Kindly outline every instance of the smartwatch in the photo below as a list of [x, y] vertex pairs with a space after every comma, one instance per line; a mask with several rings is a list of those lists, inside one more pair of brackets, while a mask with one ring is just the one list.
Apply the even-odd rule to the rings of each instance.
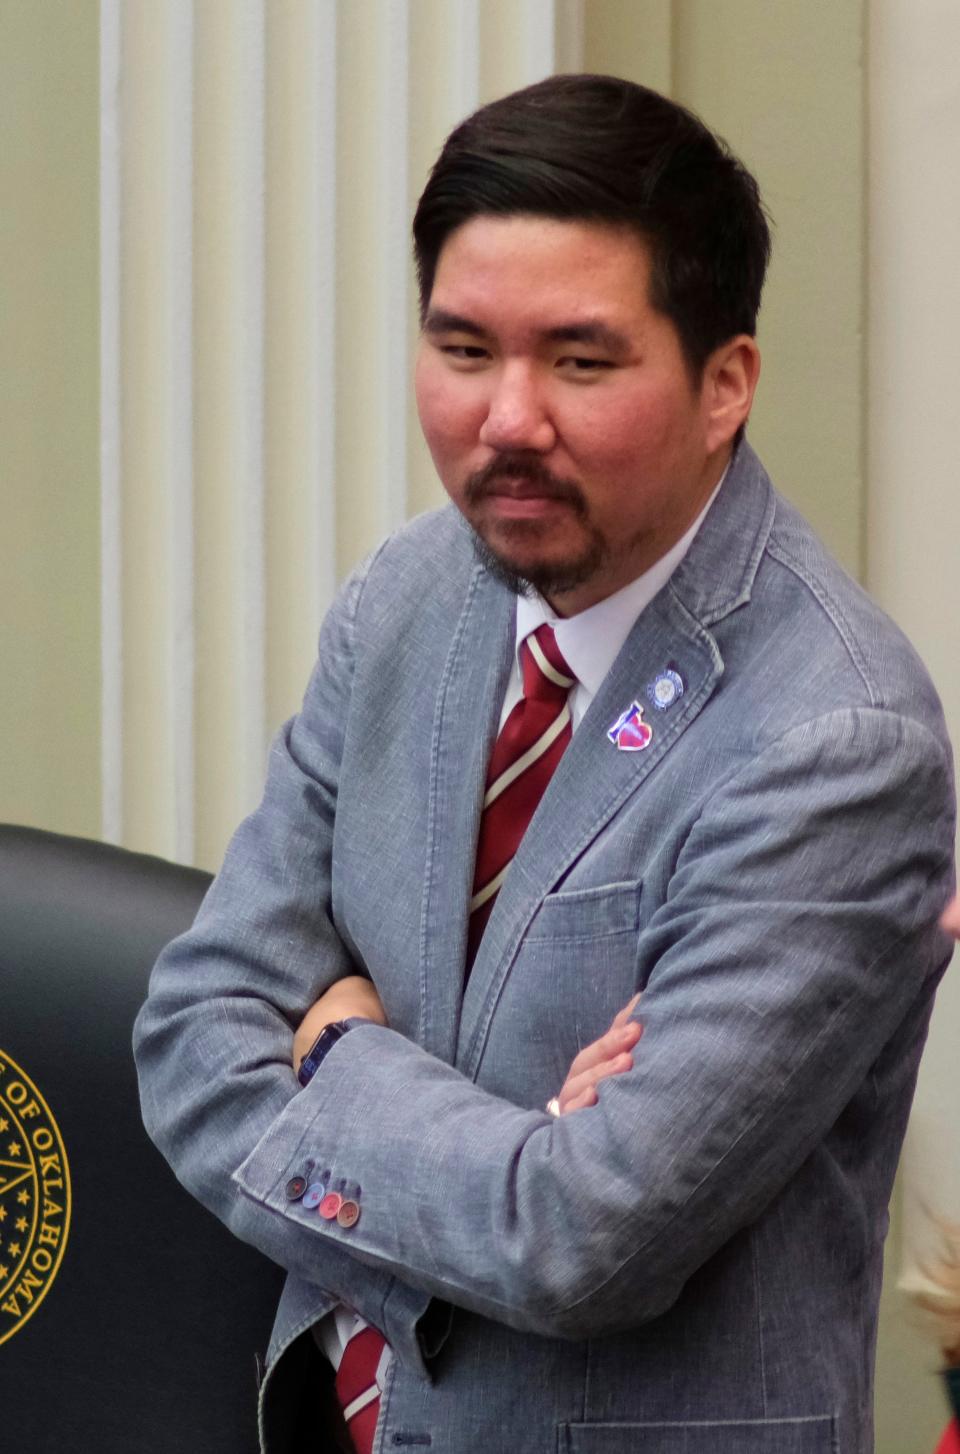
[[346, 1020], [330, 1022], [320, 1032], [303, 1059], [297, 1072], [297, 1078], [301, 1086], [306, 1086], [313, 1077], [326, 1056], [339, 1039], [351, 1029], [351, 1022]]
[[950, 1400], [956, 1420], [960, 1423], [960, 1366], [947, 1369], [944, 1376], [947, 1384], [948, 1396]]

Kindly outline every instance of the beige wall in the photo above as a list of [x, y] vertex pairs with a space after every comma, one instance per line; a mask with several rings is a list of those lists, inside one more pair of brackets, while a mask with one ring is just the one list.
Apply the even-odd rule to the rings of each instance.
[[903, 1193], [899, 1187], [891, 1207], [891, 1222], [885, 1252], [885, 1282], [881, 1301], [876, 1374], [876, 1454], [931, 1454], [947, 1421], [946, 1397], [937, 1374], [942, 1362], [909, 1297], [897, 1286], [902, 1271]]
[[764, 364], [749, 436], [781, 489], [802, 509], [848, 568], [862, 570], [863, 494], [863, 249], [865, 182], [863, 164], [863, 5], [857, 0], [804, 0], [803, 4], [770, 4], [768, 0], [715, 0], [678, 4], [665, 0], [588, 0], [585, 63], [588, 69], [611, 70], [669, 92], [699, 113], [728, 141], [757, 177], [774, 225], [774, 252], [758, 330]]
[[45, 0], [2, 0], [0, 10], [0, 391], [0, 647], [4, 684], [0, 697], [0, 818], [95, 836], [100, 828], [99, 736], [98, 285], [98, 18], [96, 5]]

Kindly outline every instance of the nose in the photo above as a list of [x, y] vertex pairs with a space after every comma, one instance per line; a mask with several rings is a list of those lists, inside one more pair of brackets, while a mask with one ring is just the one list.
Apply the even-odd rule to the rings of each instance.
[[537, 382], [531, 369], [518, 362], [505, 365], [499, 372], [489, 403], [488, 411], [479, 433], [481, 443], [499, 452], [524, 449], [544, 453], [552, 448], [556, 440], [555, 428], [537, 388]]

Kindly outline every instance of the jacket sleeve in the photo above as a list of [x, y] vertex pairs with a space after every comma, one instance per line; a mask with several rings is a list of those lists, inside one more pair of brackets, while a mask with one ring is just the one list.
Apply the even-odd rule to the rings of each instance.
[[[865, 708], [833, 712], [793, 728], [717, 791], [686, 838], [665, 901], [642, 931], [640, 952], [653, 966], [642, 1000], [644, 1031], [633, 1071], [603, 1084], [598, 1105], [557, 1120], [495, 1098], [388, 1028], [360, 1026], [335, 1046], [302, 1096], [285, 1099], [253, 1038], [246, 1058], [240, 1033], [221, 1052], [233, 1119], [248, 1116], [261, 1133], [238, 1169], [230, 1224], [258, 1245], [274, 1244], [281, 1226], [288, 1263], [304, 1264], [335, 1246], [371, 1268], [511, 1326], [553, 1336], [584, 1337], [638, 1324], [669, 1308], [694, 1270], [765, 1208], [831, 1128], [900, 1024], [914, 1015], [918, 1039], [950, 946], [936, 924], [952, 878], [952, 776], [943, 746], [925, 726], [889, 712]], [[348, 1230], [284, 1201], [284, 1181], [306, 1158], [320, 1154], [336, 1175], [363, 1184], [362, 1217]]]
[[398, 1282], [387, 1269], [358, 1264], [344, 1245], [290, 1236], [285, 1219], [265, 1210], [253, 1222], [232, 1178], [235, 1169], [302, 1095], [291, 1066], [293, 1031], [311, 1004], [338, 978], [362, 971], [329, 917], [332, 841], [343, 733], [350, 702], [355, 617], [369, 562], [353, 575], [323, 625], [318, 661], [300, 714], [282, 729], [272, 746], [263, 803], [238, 829], [192, 929], [166, 948], [152, 973], [149, 997], [137, 1018], [134, 1040], [145, 1126], [185, 1186], [235, 1232], [318, 1288], [317, 1316], [343, 1300], [388, 1336], [395, 1349], [417, 1358], [414, 1325], [429, 1304], [429, 1296]]

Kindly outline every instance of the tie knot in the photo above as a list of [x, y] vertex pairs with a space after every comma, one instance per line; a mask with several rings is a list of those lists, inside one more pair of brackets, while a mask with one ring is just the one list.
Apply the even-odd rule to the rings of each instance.
[[544, 623], [524, 639], [520, 651], [523, 677], [524, 697], [548, 701], [563, 700], [577, 681], [558, 647], [552, 626]]

